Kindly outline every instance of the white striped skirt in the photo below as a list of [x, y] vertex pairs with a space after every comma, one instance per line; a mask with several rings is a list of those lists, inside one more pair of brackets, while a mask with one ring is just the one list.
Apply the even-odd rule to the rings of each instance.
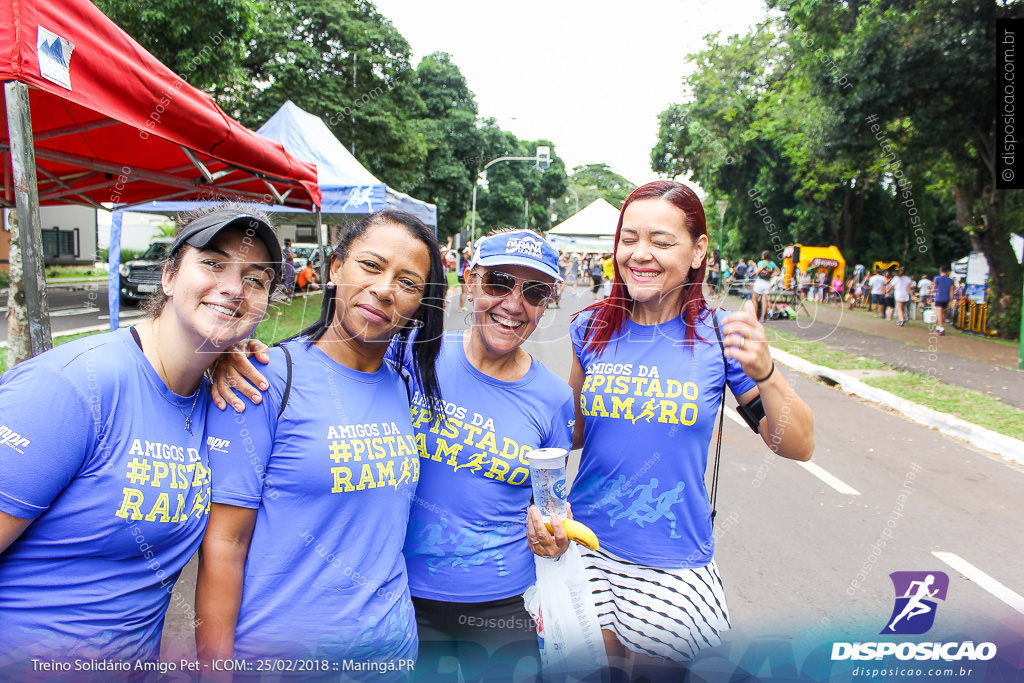
[[720, 634], [730, 628], [729, 615], [721, 579], [715, 561], [698, 568], [657, 568], [636, 564], [610, 555], [602, 551], [591, 551], [581, 546], [580, 550], [587, 570], [602, 629], [612, 631], [624, 646], [637, 653], [687, 663], [701, 650], [719, 645], [721, 641]]

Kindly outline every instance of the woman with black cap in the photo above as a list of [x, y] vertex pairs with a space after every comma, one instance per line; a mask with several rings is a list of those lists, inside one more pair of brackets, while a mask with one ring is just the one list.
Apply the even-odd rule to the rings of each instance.
[[33, 358], [6, 372], [0, 382], [0, 571], [0, 678], [16, 680], [34, 658], [107, 661], [134, 669], [134, 663], [158, 659], [164, 618], [178, 573], [196, 551], [207, 523], [210, 500], [210, 473], [205, 422], [209, 391], [203, 374], [219, 352], [249, 335], [262, 318], [281, 275], [281, 250], [267, 216], [244, 206], [225, 205], [187, 215], [164, 263], [160, 288], [149, 303], [149, 318], [134, 327], [76, 340]]

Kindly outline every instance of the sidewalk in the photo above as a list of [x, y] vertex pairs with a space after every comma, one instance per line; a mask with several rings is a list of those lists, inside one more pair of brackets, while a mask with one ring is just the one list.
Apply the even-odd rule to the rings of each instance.
[[812, 322], [802, 317], [794, 321], [769, 321], [766, 327], [789, 333], [809, 341], [818, 341], [830, 347], [876, 360], [904, 370], [932, 376], [944, 383], [972, 389], [994, 396], [1013, 406], [1024, 408], [1024, 371], [1017, 370], [1019, 347], [960, 332], [947, 323], [945, 336], [937, 336], [921, 321], [908, 322], [904, 327], [898, 327], [894, 321], [880, 319], [860, 309], [854, 311], [804, 302], [816, 319]]
[[[918, 322], [899, 327], [892, 321], [876, 318], [872, 314], [805, 302], [815, 319], [799, 318], [795, 320], [769, 321], [766, 326], [770, 340], [773, 329], [853, 354], [874, 359], [905, 370], [933, 376], [945, 383], [986, 392], [1002, 399], [1008, 404], [1024, 408], [1024, 371], [1016, 370], [1018, 347], [959, 332], [948, 327], [944, 336], [936, 336], [925, 323]], [[1010, 461], [1024, 465], [1024, 442], [906, 400], [857, 380], [854, 371], [836, 370], [815, 365], [774, 347], [771, 354], [776, 361], [809, 376], [823, 379], [845, 391], [899, 412], [910, 420], [965, 441]], [[735, 311], [743, 301], [731, 296], [725, 301], [713, 302]]]

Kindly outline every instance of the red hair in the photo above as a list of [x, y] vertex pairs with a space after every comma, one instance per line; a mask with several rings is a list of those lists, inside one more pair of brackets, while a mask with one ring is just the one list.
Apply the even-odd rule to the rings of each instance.
[[[662, 180], [649, 183], [634, 190], [625, 201], [620, 212], [614, 243], [614, 252], [618, 250], [625, 209], [635, 201], [658, 199], [669, 202], [683, 214], [685, 227], [694, 243], [702, 236], [707, 236], [705, 213], [702, 205], [691, 188], [673, 181]], [[593, 304], [582, 310], [594, 310], [588, 326], [589, 349], [601, 354], [612, 337], [622, 329], [635, 302], [629, 293], [615, 261], [614, 278], [610, 295], [604, 300]], [[703, 296], [702, 287], [705, 278], [706, 257], [697, 268], [691, 268], [684, 283], [682, 301], [678, 314], [684, 319], [686, 330], [686, 342], [691, 345], [696, 337], [695, 326], [698, 319], [702, 319], [709, 309]]]

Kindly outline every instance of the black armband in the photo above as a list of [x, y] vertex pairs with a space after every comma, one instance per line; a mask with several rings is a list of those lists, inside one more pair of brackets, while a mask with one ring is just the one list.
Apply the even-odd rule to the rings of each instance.
[[737, 405], [737, 413], [741, 415], [753, 432], [759, 433], [758, 427], [761, 419], [765, 417], [765, 410], [760, 396], [756, 396], [748, 405]]

